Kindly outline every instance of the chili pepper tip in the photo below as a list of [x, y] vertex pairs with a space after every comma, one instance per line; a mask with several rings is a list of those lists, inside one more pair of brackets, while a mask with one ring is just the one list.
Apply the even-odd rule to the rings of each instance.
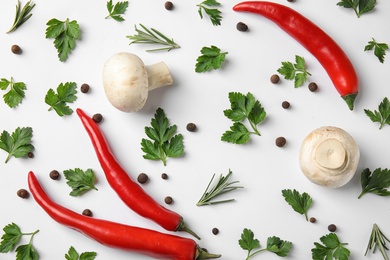
[[353, 110], [354, 108], [354, 102], [358, 94], [359, 93], [353, 93], [355, 94], [350, 94], [343, 96], [342, 97], [347, 104], [350, 110]]

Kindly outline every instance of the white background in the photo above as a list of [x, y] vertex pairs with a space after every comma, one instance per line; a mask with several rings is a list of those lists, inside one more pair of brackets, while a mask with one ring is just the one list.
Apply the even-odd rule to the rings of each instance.
[[[77, 212], [89, 207], [96, 217], [166, 232], [150, 221], [140, 217], [127, 208], [108, 185], [88, 137], [77, 115], [59, 117], [54, 111], [48, 112], [44, 97], [49, 88], [55, 89], [61, 83], [73, 81], [79, 85], [87, 83], [92, 87], [89, 94], [78, 93], [77, 101], [70, 105], [72, 109], [81, 108], [88, 114], [101, 113], [104, 117], [101, 127], [119, 161], [134, 180], [141, 171], [147, 173], [151, 180], [143, 188], [157, 200], [163, 203], [165, 195], [173, 196], [174, 204], [166, 206], [181, 214], [188, 225], [202, 237], [199, 245], [227, 260], [245, 259], [246, 255], [237, 242], [244, 228], [251, 228], [264, 248], [267, 237], [274, 235], [294, 243], [288, 259], [311, 259], [311, 249], [321, 236], [328, 234], [327, 225], [334, 223], [338, 226], [337, 234], [351, 252], [351, 259], [383, 259], [380, 254], [364, 256], [372, 225], [376, 222], [385, 234], [390, 237], [390, 199], [369, 194], [359, 200], [361, 170], [390, 167], [388, 157], [390, 126], [386, 126], [381, 130], [364, 113], [364, 109], [375, 110], [385, 96], [390, 97], [389, 81], [390, 61], [380, 63], [372, 52], [364, 52], [364, 47], [372, 37], [381, 42], [390, 43], [389, 23], [390, 1], [379, 0], [375, 11], [357, 18], [351, 9], [345, 9], [336, 5], [337, 1], [321, 0], [273, 1], [287, 5], [302, 13], [331, 35], [345, 51], [355, 66], [360, 80], [360, 92], [355, 104], [355, 111], [350, 111], [335, 89], [323, 68], [314, 57], [273, 23], [259, 16], [231, 11], [236, 1], [221, 1], [222, 26], [213, 26], [207, 16], [200, 20], [196, 5], [201, 1], [174, 1], [175, 8], [171, 12], [164, 9], [164, 0], [130, 0], [124, 23], [119, 23], [111, 19], [103, 19], [107, 14], [106, 1], [83, 0], [54, 1], [36, 0], [32, 18], [14, 33], [6, 34], [14, 18], [15, 1], [3, 0], [0, 4], [0, 77], [25, 82], [27, 86], [26, 96], [22, 104], [13, 110], [0, 101], [0, 131], [12, 132], [18, 127], [31, 126], [33, 130], [34, 159], [12, 159], [6, 164], [0, 162], [0, 227], [15, 222], [24, 232], [40, 230], [33, 240], [42, 260], [62, 259], [70, 246], [74, 246], [78, 252], [97, 251], [99, 259], [151, 259], [146, 256], [105, 247], [77, 232], [57, 224], [37, 205], [32, 197], [24, 201], [15, 195], [18, 189], [27, 187], [27, 174], [31, 169], [35, 172], [47, 193], [57, 202]], [[341, 127], [352, 135], [360, 146], [361, 157], [356, 176], [345, 186], [338, 189], [329, 189], [317, 186], [305, 178], [299, 169], [298, 156], [301, 143], [307, 134], [316, 128], [325, 125]], [[173, 86], [152, 91], [145, 107], [137, 113], [123, 113], [112, 107], [106, 99], [101, 82], [101, 73], [104, 62], [113, 54], [122, 51], [134, 52], [148, 64], [164, 61], [170, 69], [175, 82]], [[258, 126], [262, 136], [252, 136], [249, 144], [239, 146], [220, 141], [220, 137], [233, 123], [222, 114], [230, 105], [227, 94], [232, 91], [254, 94], [267, 111], [267, 120]], [[140, 142], [146, 136], [144, 131], [159, 106], [164, 109], [171, 123], [178, 125], [178, 132], [184, 135], [185, 157], [169, 159], [165, 168], [160, 161], [143, 160]], [[45, 39], [46, 22], [53, 18], [77, 20], [81, 29], [81, 39], [65, 63], [59, 62], [53, 40]], [[213, 206], [199, 207], [195, 205], [214, 173], [226, 175], [229, 169], [233, 170], [232, 181], [239, 181], [245, 188], [229, 194], [225, 198], [236, 198], [235, 202]], [[47, 176], [53, 168], [61, 171], [76, 168], [92, 168], [97, 176], [97, 191], [91, 191], [80, 197], [75, 198], [68, 195], [70, 190], [64, 177], [55, 182]], [[134, 34], [134, 25], [140, 24], [158, 29], [182, 46], [170, 52], [147, 53], [145, 45], [131, 45], [125, 36]], [[269, 78], [280, 66], [282, 61], [293, 61], [296, 54], [305, 58], [308, 70], [312, 75], [303, 87], [294, 90], [292, 81], [283, 80], [277, 85], [270, 84]], [[308, 214], [317, 218], [317, 224], [308, 223], [286, 203], [281, 194], [281, 189], [296, 189], [310, 194], [315, 201]], [[229, 53], [221, 70], [195, 74], [195, 63], [202, 47], [214, 45]], [[276, 255], [265, 251], [253, 259], [280, 259]], [[247, 32], [236, 31], [236, 23], [240, 21], [245, 22], [251, 29]], [[275, 138], [285, 136], [288, 144], [283, 148], [275, 147]], [[10, 51], [12, 44], [19, 44], [24, 51], [20, 56]], [[308, 91], [307, 84], [312, 81], [319, 85], [319, 91], [315, 93]], [[186, 124], [195, 122], [199, 130], [194, 133], [186, 131]], [[15, 259], [15, 253], [0, 254], [1, 259]], [[285, 99], [292, 104], [287, 111], [280, 106]], [[6, 160], [6, 152], [0, 151], [0, 161]], [[160, 176], [165, 171], [170, 177], [163, 181]], [[214, 236], [211, 231], [216, 226], [221, 232]]]

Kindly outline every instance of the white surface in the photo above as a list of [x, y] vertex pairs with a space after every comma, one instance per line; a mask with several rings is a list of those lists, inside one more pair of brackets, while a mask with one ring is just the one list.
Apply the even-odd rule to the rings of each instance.
[[[188, 225], [202, 237], [200, 245], [228, 260], [245, 259], [246, 254], [237, 243], [243, 228], [251, 228], [264, 247], [268, 236], [274, 235], [294, 243], [289, 259], [311, 259], [311, 249], [321, 236], [328, 234], [327, 226], [332, 223], [338, 226], [337, 234], [342, 242], [347, 242], [353, 259], [382, 259], [380, 254], [364, 256], [372, 224], [377, 223], [385, 234], [390, 235], [390, 199], [368, 194], [358, 201], [360, 190], [360, 172], [365, 168], [390, 167], [388, 157], [390, 125], [381, 130], [365, 116], [363, 109], [375, 109], [385, 96], [390, 97], [388, 77], [390, 69], [389, 59], [382, 65], [372, 53], [363, 51], [365, 44], [373, 37], [379, 41], [390, 43], [389, 23], [390, 1], [378, 1], [375, 11], [358, 19], [352, 10], [338, 7], [336, 1], [298, 0], [294, 3], [281, 0], [275, 1], [292, 7], [316, 23], [332, 36], [346, 52], [355, 66], [360, 79], [360, 93], [352, 113], [334, 88], [324, 70], [314, 57], [289, 36], [271, 22], [253, 14], [232, 12], [232, 6], [240, 1], [222, 1], [223, 22], [221, 26], [213, 26], [206, 16], [202, 21], [197, 12], [198, 1], [174, 1], [175, 9], [171, 11], [164, 10], [164, 1], [131, 1], [123, 23], [103, 19], [107, 15], [106, 1], [83, 0], [53, 1], [36, 0], [32, 18], [12, 34], [5, 34], [13, 20], [15, 0], [0, 1], [0, 77], [25, 82], [28, 89], [22, 104], [13, 110], [0, 101], [1, 131], [13, 132], [16, 127], [29, 126], [33, 128], [34, 159], [12, 159], [6, 164], [0, 162], [0, 227], [15, 221], [24, 231], [40, 230], [33, 240], [42, 260], [62, 259], [72, 244], [78, 252], [97, 251], [99, 259], [151, 259], [134, 253], [107, 248], [88, 238], [53, 221], [35, 202], [32, 197], [25, 201], [16, 196], [16, 190], [27, 187], [27, 172], [33, 170], [49, 195], [57, 202], [78, 212], [90, 207], [95, 217], [164, 231], [159, 226], [138, 216], [126, 207], [107, 184], [90, 142], [76, 114], [62, 118], [49, 111], [43, 99], [49, 88], [55, 88], [63, 82], [89, 83], [92, 89], [89, 94], [78, 93], [78, 99], [71, 107], [84, 109], [87, 114], [102, 113], [105, 119], [101, 126], [118, 160], [134, 179], [141, 172], [146, 172], [152, 180], [144, 188], [157, 200], [163, 202], [164, 196], [171, 195], [176, 203], [167, 207], [182, 214]], [[298, 155], [301, 142], [310, 131], [325, 124], [343, 128], [353, 136], [360, 146], [361, 158], [356, 176], [344, 187], [337, 189], [322, 188], [308, 181], [299, 170]], [[101, 82], [101, 70], [106, 59], [118, 51], [133, 52], [141, 57], [147, 65], [164, 60], [169, 67], [175, 80], [174, 86], [153, 91], [143, 110], [132, 114], [123, 113], [113, 108], [106, 99]], [[250, 144], [240, 146], [219, 141], [222, 133], [230, 127], [231, 121], [223, 115], [223, 110], [229, 108], [228, 95], [229, 91], [252, 92], [267, 111], [267, 120], [259, 126], [262, 137], [252, 136]], [[165, 168], [161, 162], [143, 159], [140, 144], [142, 138], [146, 137], [144, 131], [159, 106], [164, 109], [171, 123], [178, 125], [178, 133], [184, 134], [185, 154], [183, 158], [169, 159]], [[83, 36], [65, 63], [59, 62], [52, 40], [45, 39], [46, 22], [52, 18], [78, 20]], [[227, 174], [229, 168], [233, 171], [232, 180], [237, 180], [246, 188], [227, 195], [236, 199], [233, 203], [202, 207], [195, 206], [213, 174]], [[320, 91], [312, 94], [305, 86], [294, 90], [293, 82], [284, 80], [278, 85], [271, 84], [268, 79], [280, 67], [281, 61], [293, 60], [295, 55], [303, 56], [312, 75], [308, 80], [317, 82]], [[134, 25], [139, 23], [156, 28], [176, 41], [182, 48], [171, 52], [147, 53], [144, 45], [131, 45], [125, 36], [134, 34]], [[63, 170], [77, 168], [93, 168], [98, 179], [96, 191], [91, 191], [81, 197], [73, 198], [64, 178], [55, 182], [47, 176], [52, 169]], [[228, 52], [227, 61], [221, 70], [198, 74], [193, 71], [202, 46], [215, 45]], [[317, 218], [317, 224], [308, 223], [286, 203], [281, 194], [281, 189], [296, 189], [301, 192], [308, 192], [315, 200], [308, 214]], [[274, 141], [277, 136], [287, 137], [287, 145], [283, 148], [276, 147]], [[238, 32], [235, 27], [238, 21], [244, 21], [250, 28], [249, 32]], [[10, 50], [11, 44], [19, 44], [23, 50], [23, 55], [13, 55]], [[266, 252], [252, 259], [280, 259], [276, 255]], [[190, 121], [197, 124], [198, 132], [190, 133], [185, 128]], [[290, 110], [284, 110], [280, 105], [285, 99], [291, 103]], [[1, 259], [15, 259], [15, 253], [0, 254]], [[218, 227], [221, 233], [216, 236], [210, 232], [213, 227]], [[165, 171], [169, 176], [169, 180], [162, 180], [159, 175]], [[7, 153], [0, 151], [0, 160], [5, 160]]]

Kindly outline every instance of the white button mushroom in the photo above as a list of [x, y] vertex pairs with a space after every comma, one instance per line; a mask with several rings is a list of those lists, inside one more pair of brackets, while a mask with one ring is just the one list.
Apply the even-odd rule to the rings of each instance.
[[152, 90], [163, 86], [172, 85], [173, 81], [172, 77], [168, 68], [164, 62], [160, 62], [150, 66], [145, 66], [142, 60], [136, 55], [125, 52], [120, 52], [109, 58], [105, 64], [103, 70], [103, 84], [106, 96], [111, 104], [116, 108], [124, 112], [135, 112], [141, 109], [144, 105], [148, 97], [148, 92]]
[[355, 173], [358, 165], [360, 154], [357, 144], [350, 134], [340, 128], [331, 126], [325, 126], [314, 130], [305, 138], [302, 144], [299, 157], [300, 167], [305, 176], [312, 182], [325, 187], [336, 188], [343, 186], [351, 180]]

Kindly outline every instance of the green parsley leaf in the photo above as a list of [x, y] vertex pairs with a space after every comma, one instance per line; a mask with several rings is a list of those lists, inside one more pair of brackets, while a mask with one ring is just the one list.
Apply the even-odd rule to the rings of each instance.
[[[266, 116], [266, 112], [259, 102], [252, 94], [248, 92], [247, 95], [237, 92], [229, 92], [229, 98], [231, 105], [231, 109], [224, 110], [224, 114], [227, 118], [231, 119], [234, 123], [230, 128], [230, 130], [227, 130], [222, 136], [220, 140], [236, 144], [243, 144], [248, 142], [251, 134], [261, 135], [257, 128], [260, 123], [263, 122]], [[241, 121], [247, 119], [253, 131], [251, 133]]]
[[169, 121], [163, 109], [158, 107], [154, 116], [151, 120], [151, 127], [145, 127], [145, 133], [151, 140], [143, 138], [141, 142], [142, 150], [145, 153], [144, 158], [150, 160], [161, 160], [166, 167], [166, 161], [168, 157], [174, 158], [182, 156], [184, 153], [183, 136], [180, 134], [175, 135], [178, 126], [174, 125], [170, 126]]
[[387, 189], [390, 187], [390, 170], [385, 168], [385, 169], [378, 168], [376, 169], [372, 172], [367, 168], [366, 167], [361, 174], [361, 183], [362, 191], [358, 198], [360, 198], [364, 195], [368, 193], [372, 193], [381, 196], [390, 196], [390, 190]]
[[58, 52], [58, 57], [61, 62], [66, 61], [69, 55], [76, 45], [76, 40], [78, 40], [80, 36], [80, 31], [78, 23], [74, 20], [70, 22], [68, 18], [64, 21], [61, 21], [57, 19], [53, 18], [47, 22], [46, 37], [48, 39], [54, 39], [54, 45]]
[[315, 242], [315, 244], [314, 242], [315, 248], [311, 249], [312, 255], [312, 259], [315, 260], [333, 259], [340, 260], [348, 260], [348, 259], [350, 255], [350, 251], [344, 246], [348, 244], [346, 243], [340, 243], [338, 236], [334, 233], [329, 234], [321, 237], [320, 239], [323, 244], [323, 245], [319, 243]]
[[307, 213], [312, 204], [312, 199], [309, 194], [308, 195], [305, 191], [302, 195], [297, 190], [285, 189], [283, 191], [282, 189], [282, 194], [285, 199], [285, 200], [294, 210], [302, 215], [304, 214], [307, 221], [308, 221], [308, 218]]
[[387, 124], [390, 125], [390, 102], [388, 98], [386, 96], [380, 104], [379, 103], [378, 110], [377, 110], [372, 111], [367, 109], [364, 109], [365, 114], [370, 118], [372, 122], [376, 122], [380, 123], [380, 125], [379, 129], [382, 129], [383, 126]]
[[338, 1], [337, 5], [346, 8], [352, 8], [357, 16], [358, 17], [360, 17], [362, 14], [370, 12], [374, 9], [376, 4], [376, 0], [343, 0], [339, 2]]
[[109, 13], [109, 15], [105, 17], [107, 18], [105, 19], [110, 18], [110, 17], [119, 22], [121, 22], [125, 20], [122, 15], [125, 13], [128, 7], [128, 1], [118, 2], [114, 5], [112, 1], [113, 0], [109, 0], [107, 3], [107, 9]]
[[296, 55], [295, 58], [295, 63], [293, 64], [294, 63], [288, 61], [286, 62], [282, 62], [282, 66], [276, 71], [280, 73], [280, 74], [284, 76], [284, 78], [290, 80], [294, 80], [294, 84], [295, 88], [302, 86], [306, 81], [307, 80], [307, 76], [311, 76], [311, 75], [306, 69], [305, 61], [303, 57]]
[[31, 144], [32, 134], [32, 127], [21, 127], [23, 128], [17, 127], [11, 136], [5, 129], [0, 136], [0, 149], [1, 149], [9, 153], [5, 161], [6, 164], [11, 157], [19, 158], [27, 156], [29, 152], [31, 152], [35, 147]]
[[221, 5], [218, 1], [214, 0], [206, 0], [197, 5], [198, 9], [198, 12], [202, 20], [203, 18], [203, 11], [208, 15], [211, 21], [214, 26], [218, 26], [221, 25], [222, 17], [221, 13], [222, 14], [220, 10], [216, 8], [209, 8], [212, 7], [217, 7]]
[[37, 260], [39, 259], [39, 255], [31, 243], [24, 245], [20, 245], [16, 250], [16, 260]]
[[75, 169], [64, 170], [64, 175], [67, 181], [66, 183], [73, 189], [70, 193], [71, 196], [79, 196], [92, 189], [97, 190], [97, 189], [94, 185], [95, 181], [95, 177], [94, 173], [92, 169], [88, 169], [85, 171], [79, 168], [75, 168]]
[[384, 63], [385, 56], [386, 54], [386, 50], [390, 49], [389, 48], [389, 45], [386, 43], [381, 43], [377, 42], [373, 37], [372, 40], [368, 42], [369, 43], [365, 46], [364, 51], [369, 51], [374, 50], [374, 55], [378, 58], [381, 63]]
[[66, 82], [65, 84], [61, 83], [60, 84], [57, 88], [57, 94], [53, 89], [49, 89], [45, 97], [45, 103], [49, 105], [50, 106], [49, 110], [50, 112], [53, 108], [59, 116], [70, 115], [74, 112], [73, 111], [67, 104], [68, 103], [73, 103], [77, 98], [76, 94], [77, 94], [76, 86], [77, 88], [77, 86], [75, 82]]
[[16, 7], [16, 12], [14, 22], [12, 26], [7, 32], [8, 33], [10, 33], [14, 31], [18, 28], [29, 19], [32, 15], [31, 11], [35, 6], [35, 4], [30, 1], [26, 2], [26, 4], [21, 9], [20, 1], [18, 0]]
[[281, 240], [279, 237], [274, 236], [267, 238], [267, 250], [274, 253], [279, 256], [283, 257], [287, 256], [289, 252], [292, 247], [292, 243], [288, 241]]
[[254, 238], [254, 234], [252, 230], [245, 228], [242, 233], [241, 235], [241, 239], [238, 241], [241, 248], [248, 251], [248, 256], [250, 255], [251, 251], [260, 247], [260, 243], [259, 240]]
[[14, 82], [12, 76], [10, 80], [3, 78], [0, 81], [0, 88], [1, 90], [5, 90], [9, 87], [9, 91], [5, 94], [4, 93], [3, 98], [5, 102], [9, 107], [13, 108], [20, 104], [25, 96], [25, 90], [27, 89], [25, 83], [21, 82]]
[[195, 67], [195, 71], [199, 73], [201, 72], [205, 72], [213, 70], [218, 70], [221, 66], [225, 60], [226, 56], [229, 52], [221, 52], [221, 51], [218, 47], [214, 46], [209, 46], [211, 47], [204, 47], [200, 50], [202, 55], [197, 58], [197, 62]]
[[65, 259], [68, 260], [93, 260], [96, 258], [97, 254], [96, 252], [83, 252], [80, 256], [73, 246], [71, 246], [68, 251], [69, 252], [65, 255]]

